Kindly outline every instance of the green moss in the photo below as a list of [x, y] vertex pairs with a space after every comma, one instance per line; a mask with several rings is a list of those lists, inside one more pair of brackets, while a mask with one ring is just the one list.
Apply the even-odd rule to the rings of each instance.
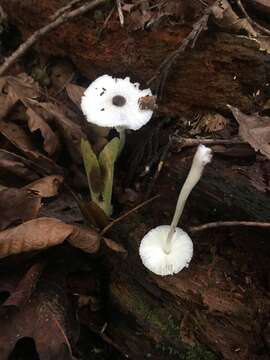
[[176, 348], [170, 345], [164, 344], [156, 344], [155, 348], [160, 351], [167, 355], [172, 356], [176, 359], [181, 360], [217, 360], [218, 358], [215, 354], [203, 346], [201, 345], [197, 345], [184, 350], [180, 352], [179, 349]]
[[212, 352], [204, 347], [205, 346], [197, 345], [196, 346], [189, 348], [186, 352], [184, 356], [185, 357], [181, 357], [181, 360], [217, 360], [217, 356]]

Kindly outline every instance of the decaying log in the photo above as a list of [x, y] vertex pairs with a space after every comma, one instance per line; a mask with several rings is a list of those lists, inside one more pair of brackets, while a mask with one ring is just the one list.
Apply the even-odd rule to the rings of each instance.
[[[264, 94], [267, 90], [267, 84], [270, 80], [270, 55], [258, 49], [258, 45], [253, 41], [243, 37], [230, 34], [219, 33], [219, 29], [211, 28], [197, 43], [196, 48], [181, 57], [173, 67], [167, 83], [165, 97], [160, 110], [172, 116], [177, 115], [182, 111], [204, 108], [212, 109], [225, 110], [228, 103], [240, 108], [246, 112], [255, 110], [257, 100], [253, 95], [260, 89], [260, 102], [264, 102]], [[92, 79], [103, 73], [108, 73], [120, 76], [130, 76], [136, 80], [144, 83], [154, 75], [160, 64], [171, 51], [175, 50], [190, 31], [192, 24], [188, 26], [174, 25], [173, 32], [168, 28], [158, 27], [150, 31], [143, 30], [135, 31], [129, 29], [129, 16], [125, 17], [125, 27], [121, 28], [117, 14], [111, 17], [101, 37], [98, 41], [98, 31], [103, 25], [104, 20], [97, 20], [97, 13], [91, 12], [77, 20], [66, 24], [58, 28], [38, 44], [38, 50], [56, 56], [68, 56], [86, 76]], [[34, 31], [50, 21], [50, 16], [66, 2], [58, 0], [48, 1], [42, 0], [26, 1], [14, 0], [16, 1], [2, 0], [2, 6], [7, 13], [11, 22], [15, 24], [21, 31], [24, 39], [31, 35]], [[105, 18], [111, 9], [107, 5], [98, 9]]]
[[[129, 348], [130, 358], [136, 358], [136, 352], [141, 345], [155, 358], [155, 352], [158, 348], [163, 357], [172, 354], [182, 355], [187, 351], [191, 352], [197, 349], [188, 346], [200, 343], [207, 345], [219, 357], [230, 360], [239, 359], [266, 359], [268, 337], [267, 332], [267, 313], [269, 306], [267, 295], [267, 273], [269, 250], [269, 230], [242, 228], [214, 229], [191, 235], [194, 241], [195, 254], [189, 268], [174, 276], [160, 277], [150, 273], [143, 266], [138, 255], [138, 249], [140, 241], [146, 232], [157, 225], [170, 223], [178, 191], [186, 176], [191, 158], [174, 154], [166, 163], [155, 189], [161, 196], [143, 210], [117, 225], [112, 234], [129, 250], [127, 259], [110, 258], [110, 268], [111, 280], [110, 284], [111, 298], [116, 310], [136, 320], [134, 327], [125, 325], [126, 339], [122, 346], [128, 354], [128, 343], [133, 343], [134, 347]], [[261, 178], [263, 172], [258, 170], [258, 163], [250, 164], [252, 182], [238, 164], [221, 158], [216, 153], [214, 162], [206, 168], [203, 178], [193, 192], [183, 215], [182, 225], [187, 231], [191, 225], [211, 221], [235, 219], [269, 220], [270, 208], [267, 194]], [[117, 320], [112, 320], [111, 335], [117, 342], [117, 329]]]

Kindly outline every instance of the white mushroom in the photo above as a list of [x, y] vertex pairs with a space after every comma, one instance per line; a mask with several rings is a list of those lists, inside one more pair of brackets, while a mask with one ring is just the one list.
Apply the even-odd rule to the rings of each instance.
[[102, 127], [113, 127], [127, 129], [137, 130], [147, 123], [152, 116], [154, 110], [148, 109], [141, 109], [139, 99], [148, 96], [152, 96], [152, 93], [150, 89], [140, 90], [138, 83], [131, 83], [129, 76], [123, 79], [119, 78], [114, 78], [108, 75], [103, 75], [92, 82], [88, 88], [86, 89], [81, 101], [81, 108], [88, 121]]
[[180, 272], [184, 267], [188, 267], [193, 255], [193, 244], [189, 235], [180, 228], [176, 227], [179, 221], [187, 199], [191, 191], [201, 178], [203, 170], [206, 164], [210, 162], [212, 158], [212, 150], [200, 144], [193, 159], [192, 165], [186, 180], [180, 192], [177, 203], [176, 208], [172, 222], [170, 226], [166, 225], [157, 227], [151, 230], [145, 235], [140, 244], [139, 253], [143, 263], [149, 270], [158, 275], [170, 275]]

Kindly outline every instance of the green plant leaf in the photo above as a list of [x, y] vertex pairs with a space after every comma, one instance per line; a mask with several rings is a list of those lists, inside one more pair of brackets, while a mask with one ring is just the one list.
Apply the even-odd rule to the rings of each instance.
[[101, 171], [98, 160], [88, 140], [82, 138], [81, 141], [81, 151], [88, 182], [89, 189], [91, 194], [92, 201], [93, 201], [98, 204], [100, 203], [100, 196], [103, 186], [102, 176]]
[[114, 172], [114, 165], [119, 153], [120, 145], [120, 141], [118, 137], [114, 137], [103, 149], [99, 155], [99, 163], [103, 178], [104, 187], [102, 191], [102, 195], [104, 204], [103, 209], [107, 215], [112, 215], [112, 207], [111, 202], [113, 182]]

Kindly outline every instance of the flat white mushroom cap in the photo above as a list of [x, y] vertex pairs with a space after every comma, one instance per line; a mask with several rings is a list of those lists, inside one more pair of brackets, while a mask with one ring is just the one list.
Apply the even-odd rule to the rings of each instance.
[[164, 248], [167, 237], [170, 229], [170, 225], [162, 225], [164, 226], [159, 226], [151, 230], [145, 235], [140, 244], [139, 253], [145, 267], [154, 273], [162, 276], [175, 274], [181, 271], [184, 267], [188, 267], [193, 255], [193, 244], [189, 235], [180, 228], [177, 228], [173, 236], [171, 244], [171, 251], [167, 254], [165, 253]]
[[[147, 123], [150, 119], [154, 111], [147, 109], [144, 110], [140, 109], [138, 100], [142, 97], [153, 95], [150, 89], [140, 90], [138, 83], [131, 83], [129, 77], [122, 79], [118, 78], [114, 78], [108, 75], [103, 75], [92, 82], [88, 88], [86, 89], [81, 101], [81, 108], [88, 121], [102, 127], [120, 127], [137, 130]], [[122, 102], [115, 104], [116, 101], [112, 100], [117, 98], [115, 97], [122, 98]]]

